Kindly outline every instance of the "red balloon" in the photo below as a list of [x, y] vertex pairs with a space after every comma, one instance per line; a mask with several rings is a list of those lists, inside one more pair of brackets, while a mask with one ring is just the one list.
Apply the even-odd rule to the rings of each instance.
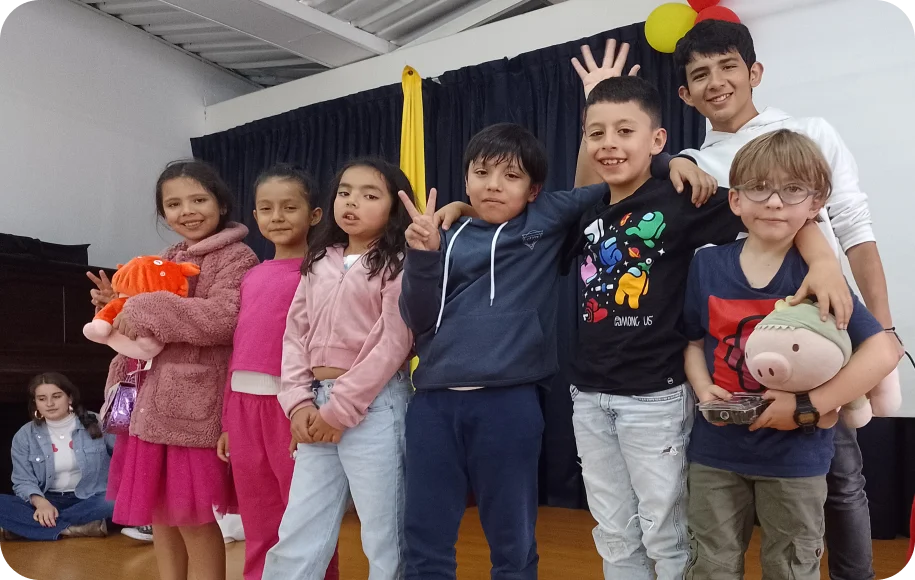
[[697, 12], [700, 12], [710, 7], [714, 6], [718, 4], [720, 0], [688, 0], [689, 5]]
[[720, 20], [735, 23], [740, 23], [739, 17], [731, 10], [727, 8], [719, 6], [711, 6], [699, 12], [694, 23], [698, 23], [704, 20]]

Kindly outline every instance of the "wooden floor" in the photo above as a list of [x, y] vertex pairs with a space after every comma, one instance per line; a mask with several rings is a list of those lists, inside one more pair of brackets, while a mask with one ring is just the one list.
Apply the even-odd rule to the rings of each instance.
[[[158, 578], [152, 545], [137, 542], [119, 534], [105, 539], [70, 539], [51, 544], [43, 543], [10, 542], [1, 544], [3, 556], [14, 570], [27, 577], [43, 580], [150, 580]], [[586, 511], [541, 508], [538, 528], [540, 563], [539, 578], [543, 580], [602, 579], [600, 560], [594, 548], [591, 535], [593, 521]], [[458, 546], [458, 577], [462, 580], [484, 580], [489, 578], [488, 548], [475, 510], [469, 510], [464, 521]], [[341, 578], [345, 580], [361, 580], [367, 578], [367, 565], [360, 548], [358, 520], [349, 515], [342, 530], [340, 544]], [[907, 540], [874, 541], [875, 565], [878, 579], [895, 575], [903, 566], [907, 550]], [[244, 547], [241, 542], [227, 546], [229, 580], [241, 580]], [[754, 536], [748, 559], [746, 580], [761, 580], [758, 564], [758, 537]], [[828, 578], [824, 563], [822, 579]]]

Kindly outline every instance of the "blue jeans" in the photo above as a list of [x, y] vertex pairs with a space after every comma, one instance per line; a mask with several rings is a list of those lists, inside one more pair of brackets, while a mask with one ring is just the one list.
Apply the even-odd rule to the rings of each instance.
[[538, 466], [544, 424], [536, 385], [497, 387], [468, 391], [437, 390], [416, 392], [407, 416], [407, 482], [406, 519], [407, 561], [406, 578], [410, 580], [454, 580], [456, 576], [455, 546], [469, 491], [473, 491], [478, 504], [481, 523], [490, 548], [491, 580], [536, 580], [539, 564], [535, 535], [538, 506]]
[[33, 506], [12, 495], [0, 495], [0, 527], [29, 540], [46, 541], [57, 540], [62, 532], [69, 527], [85, 524], [100, 520], [110, 520], [113, 513], [113, 503], [106, 500], [104, 492], [85, 499], [78, 499], [74, 493], [64, 493], [46, 492], [45, 497], [59, 512], [55, 527], [46, 528], [33, 519], [35, 511]]
[[870, 518], [868, 502], [864, 489], [865, 480], [862, 474], [863, 460], [854, 429], [847, 427], [840, 419], [835, 432], [835, 453], [827, 479], [828, 493], [825, 505], [826, 531], [825, 538], [828, 551], [829, 573], [831, 580], [872, 580], [876, 577], [872, 565], [873, 559]]
[[[322, 580], [334, 553], [348, 498], [351, 493], [361, 524], [362, 547], [369, 564], [369, 580], [396, 580], [403, 577], [404, 563], [403, 511], [404, 507], [404, 421], [412, 387], [406, 374], [400, 371], [384, 388], [372, 403], [363, 421], [356, 426], [346, 430], [338, 444], [298, 444], [288, 504], [279, 529], [279, 541], [267, 554], [263, 577], [273, 580]], [[333, 387], [333, 381], [323, 381], [315, 390], [317, 407], [327, 402]]]
[[687, 465], [686, 452], [695, 411], [692, 390], [688, 383], [676, 387], [642, 396], [625, 396], [579, 391], [572, 385], [574, 429], [590, 511], [598, 524], [593, 532], [596, 547], [603, 560], [604, 577], [608, 580], [652, 580], [682, 580], [689, 557], [686, 515], [687, 501]]

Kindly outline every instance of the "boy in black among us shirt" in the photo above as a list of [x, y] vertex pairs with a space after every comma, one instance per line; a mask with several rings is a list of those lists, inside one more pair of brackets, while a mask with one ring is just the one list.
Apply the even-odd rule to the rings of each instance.
[[[724, 189], [698, 209], [690, 203], [689, 191], [679, 195], [669, 181], [650, 178], [650, 158], [662, 152], [667, 136], [661, 125], [661, 99], [656, 89], [645, 81], [633, 76], [607, 79], [595, 85], [588, 95], [584, 121], [584, 139], [589, 161], [610, 187], [609, 195], [583, 215], [573, 253], [582, 257], [577, 263], [583, 286], [577, 348], [571, 370], [575, 433], [590, 509], [598, 524], [593, 533], [606, 578], [682, 580], [688, 557], [686, 516], [686, 450], [695, 411], [693, 394], [685, 379], [683, 352], [688, 343], [681, 322], [686, 281], [692, 255], [700, 246], [732, 242], [743, 229], [740, 219], [731, 213]], [[830, 281], [822, 287], [844, 287], [844, 280], [824, 236], [810, 223], [798, 233], [798, 246], [813, 270]]]

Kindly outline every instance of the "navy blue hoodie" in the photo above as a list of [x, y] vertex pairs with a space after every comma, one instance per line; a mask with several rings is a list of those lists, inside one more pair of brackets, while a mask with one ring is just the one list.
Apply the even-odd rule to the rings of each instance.
[[416, 389], [440, 389], [475, 386], [492, 387], [522, 385], [541, 381], [557, 372], [557, 347], [555, 337], [558, 280], [562, 246], [570, 227], [576, 225], [584, 211], [595, 204], [609, 192], [606, 183], [568, 191], [541, 193], [520, 215], [503, 224], [490, 224], [478, 219], [463, 218], [442, 235], [441, 251], [407, 250], [402, 281], [401, 314], [414, 335], [420, 363], [412, 378]]

